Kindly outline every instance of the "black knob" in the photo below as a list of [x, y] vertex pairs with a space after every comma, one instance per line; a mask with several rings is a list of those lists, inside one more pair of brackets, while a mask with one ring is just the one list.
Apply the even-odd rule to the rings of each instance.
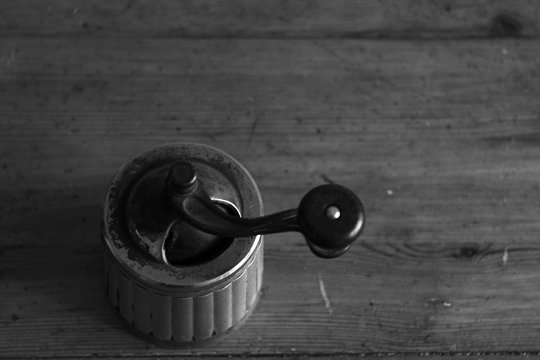
[[170, 171], [168, 180], [169, 188], [169, 195], [173, 205], [182, 219], [200, 230], [211, 234], [229, 238], [293, 231], [298, 231], [303, 234], [312, 252], [322, 258], [332, 258], [343, 254], [360, 235], [365, 221], [365, 214], [363, 206], [359, 198], [350, 190], [342, 186], [334, 184], [323, 185], [313, 188], [301, 199], [298, 209], [292, 209], [257, 218], [240, 218], [224, 212], [217, 204], [213, 202], [204, 190], [204, 185], [197, 180], [195, 171], [192, 165], [186, 162], [182, 162], [173, 166]]
[[362, 203], [354, 193], [345, 187], [334, 184], [329, 184], [316, 187], [308, 192], [301, 200], [298, 209], [298, 221], [301, 232], [304, 236], [310, 248], [316, 255], [326, 258], [336, 257], [344, 253], [359, 236], [364, 224], [364, 211]]
[[180, 162], [171, 168], [169, 173], [168, 182], [169, 189], [172, 193], [180, 195], [188, 195], [192, 193], [196, 188], [198, 184], [197, 178], [195, 170], [192, 165], [186, 162]]

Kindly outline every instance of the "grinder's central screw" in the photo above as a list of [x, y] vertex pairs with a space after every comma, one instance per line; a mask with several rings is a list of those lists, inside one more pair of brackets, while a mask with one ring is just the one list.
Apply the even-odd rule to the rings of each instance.
[[196, 173], [194, 167], [190, 164], [186, 162], [179, 162], [172, 167], [170, 171], [169, 178], [169, 182], [170, 190], [180, 195], [188, 195], [196, 189], [197, 185], [197, 178]]

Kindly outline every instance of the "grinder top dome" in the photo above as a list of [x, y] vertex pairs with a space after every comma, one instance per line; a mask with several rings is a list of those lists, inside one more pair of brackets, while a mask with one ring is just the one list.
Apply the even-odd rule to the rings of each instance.
[[146, 282], [156, 287], [178, 286], [199, 288], [233, 275], [236, 269], [242, 266], [261, 241], [259, 236], [240, 237], [233, 239], [209, 234], [193, 227], [181, 219], [169, 202], [167, 190], [167, 179], [175, 164], [179, 162], [189, 163], [196, 170], [198, 179], [207, 192], [223, 211], [231, 215], [253, 218], [262, 215], [262, 202], [256, 184], [245, 168], [229, 155], [209, 146], [183, 143], [164, 145], [138, 155], [116, 173], [107, 192], [104, 205], [104, 239], [110, 251], [128, 271], [135, 271], [138, 276], [144, 276]]

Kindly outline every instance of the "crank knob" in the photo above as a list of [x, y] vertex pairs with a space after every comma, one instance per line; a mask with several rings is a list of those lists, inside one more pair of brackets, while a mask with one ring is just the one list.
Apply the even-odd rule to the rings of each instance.
[[359, 236], [363, 228], [365, 217], [364, 209], [360, 200], [351, 190], [336, 184], [320, 185], [309, 191], [302, 199], [298, 208], [298, 221], [300, 230], [313, 253], [320, 257], [327, 258], [334, 258], [344, 253]]

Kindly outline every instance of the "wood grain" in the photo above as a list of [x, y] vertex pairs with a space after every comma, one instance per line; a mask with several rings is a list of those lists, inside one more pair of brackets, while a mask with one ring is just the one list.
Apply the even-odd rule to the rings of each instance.
[[340, 0], [329, 1], [239, 0], [224, 1], [214, 0], [166, 0], [155, 2], [136, 0], [105, 2], [96, 0], [82, 1], [57, 0], [46, 2], [35, 0], [3, 0], [0, 9], [0, 35], [68, 37], [189, 38], [443, 38], [538, 37], [540, 30], [538, 1], [530, 0], [500, 0], [486, 1], [464, 0], [392, 0], [370, 1]]
[[[0, 356], [8, 358], [41, 357], [143, 357], [248, 355], [349, 357], [354, 355], [477, 352], [514, 354], [540, 351], [539, 281], [538, 200], [540, 165], [539, 41], [531, 40], [465, 41], [251, 40], [108, 39], [37, 38], [9, 37], [0, 42], [0, 308]], [[234, 155], [251, 171], [261, 188], [268, 213], [293, 206], [310, 186], [333, 181], [349, 186], [362, 197], [368, 212], [368, 224], [362, 241], [343, 257], [329, 262], [312, 257], [299, 234], [266, 237], [264, 293], [256, 311], [242, 329], [203, 349], [172, 349], [151, 345], [130, 334], [108, 303], [99, 277], [101, 256], [99, 233], [101, 199], [113, 171], [133, 155], [154, 145], [178, 140], [211, 144]]]

